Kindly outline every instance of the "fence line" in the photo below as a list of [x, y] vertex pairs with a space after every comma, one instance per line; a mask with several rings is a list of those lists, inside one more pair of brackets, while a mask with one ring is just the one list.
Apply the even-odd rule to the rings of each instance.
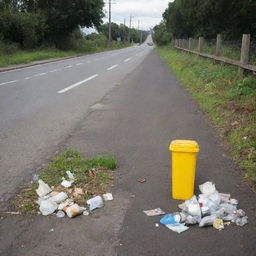
[[198, 39], [197, 46], [197, 50], [192, 50], [193, 39], [189, 37], [189, 40], [181, 39], [175, 39], [174, 42], [174, 46], [175, 48], [189, 53], [196, 54], [202, 57], [213, 59], [215, 61], [224, 62], [222, 63], [233, 65], [238, 67], [238, 70], [239, 74], [243, 74], [245, 70], [250, 70], [248, 71], [256, 72], [256, 66], [254, 65], [250, 65], [249, 63], [250, 51], [250, 34], [243, 34], [242, 39], [242, 43], [240, 55], [240, 61], [225, 57], [221, 56], [222, 39], [220, 34], [218, 34], [217, 37], [216, 42], [216, 46], [215, 55], [208, 54], [203, 52], [204, 48], [204, 41], [205, 41], [203, 37], [199, 37]]

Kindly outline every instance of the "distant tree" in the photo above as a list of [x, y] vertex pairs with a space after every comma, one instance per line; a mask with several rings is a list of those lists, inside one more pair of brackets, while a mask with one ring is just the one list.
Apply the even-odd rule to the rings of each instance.
[[157, 45], [167, 45], [171, 40], [171, 35], [166, 29], [166, 24], [163, 22], [159, 23], [161, 24], [155, 26], [153, 30], [153, 39]]

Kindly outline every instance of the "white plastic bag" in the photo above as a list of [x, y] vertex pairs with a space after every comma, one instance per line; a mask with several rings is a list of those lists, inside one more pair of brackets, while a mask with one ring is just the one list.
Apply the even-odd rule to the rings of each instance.
[[52, 214], [58, 207], [57, 203], [53, 202], [52, 201], [48, 199], [49, 200], [43, 200], [40, 202], [40, 206], [39, 209], [43, 216], [44, 214], [44, 216]]
[[73, 180], [69, 181], [68, 181], [64, 179], [61, 183], [62, 186], [66, 188], [67, 188], [71, 187], [74, 181]]
[[66, 171], [66, 173], [68, 176], [70, 180], [74, 180], [74, 174], [69, 171]]
[[113, 196], [112, 193], [107, 193], [102, 195], [104, 196], [103, 197], [104, 201], [112, 201], [113, 200]]
[[58, 204], [64, 201], [68, 198], [68, 196], [65, 192], [61, 192], [56, 195], [49, 198], [49, 200]]
[[36, 188], [36, 192], [40, 198], [41, 197], [42, 197], [46, 195], [52, 191], [52, 190], [49, 186], [49, 185], [43, 182], [44, 181], [40, 179], [38, 180], [39, 186], [37, 190]]
[[97, 196], [91, 199], [87, 200], [87, 203], [89, 207], [89, 211], [91, 211], [97, 208], [100, 208], [104, 206], [104, 202], [101, 196]]
[[209, 182], [205, 182], [204, 184], [199, 185], [199, 188], [202, 193], [207, 196], [216, 192], [215, 184], [212, 184], [214, 183], [207, 181]]
[[196, 196], [194, 196], [190, 199], [185, 201], [186, 210], [185, 210], [189, 215], [201, 217], [201, 211], [200, 206], [196, 198]]

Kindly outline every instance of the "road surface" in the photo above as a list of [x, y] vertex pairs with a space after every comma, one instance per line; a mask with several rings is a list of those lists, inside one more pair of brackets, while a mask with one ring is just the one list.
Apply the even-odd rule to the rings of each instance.
[[0, 205], [4, 205], [6, 201], [12, 197], [17, 188], [25, 182], [32, 178], [32, 174], [36, 173], [42, 166], [46, 159], [51, 158], [54, 152], [58, 150], [60, 145], [68, 136], [71, 131], [76, 128], [77, 124], [89, 113], [90, 107], [96, 103], [123, 80], [125, 76], [138, 67], [145, 57], [153, 48], [145, 44], [128, 48], [89, 55], [82, 57], [66, 60], [0, 73], [0, 178]]

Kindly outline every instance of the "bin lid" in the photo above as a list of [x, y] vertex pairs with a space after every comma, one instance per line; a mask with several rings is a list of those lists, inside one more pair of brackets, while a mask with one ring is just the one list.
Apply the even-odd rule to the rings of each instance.
[[187, 152], [199, 152], [199, 146], [197, 142], [192, 140], [173, 140], [170, 144], [169, 149], [170, 151]]

